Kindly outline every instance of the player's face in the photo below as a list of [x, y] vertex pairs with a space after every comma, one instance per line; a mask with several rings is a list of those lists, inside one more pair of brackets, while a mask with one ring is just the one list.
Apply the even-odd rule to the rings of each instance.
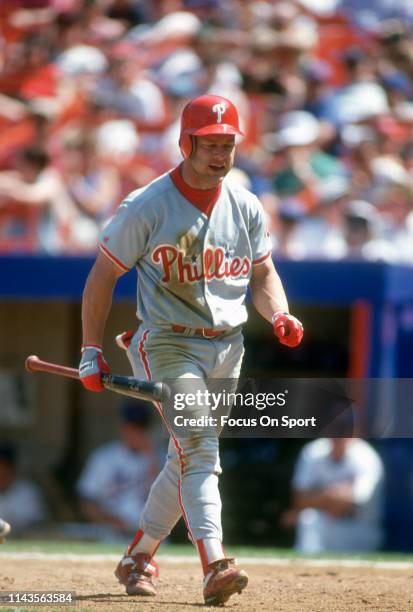
[[205, 183], [205, 187], [212, 187], [218, 184], [226, 174], [230, 171], [234, 164], [235, 146], [235, 135], [209, 135], [207, 136], [200, 136], [195, 138], [195, 149], [189, 160], [191, 166], [199, 181]]

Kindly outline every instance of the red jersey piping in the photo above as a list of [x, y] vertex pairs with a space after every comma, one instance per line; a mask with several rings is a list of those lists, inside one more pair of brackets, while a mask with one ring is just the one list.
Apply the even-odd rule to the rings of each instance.
[[100, 243], [99, 247], [102, 252], [114, 263], [120, 268], [124, 271], [127, 272], [131, 269], [127, 267], [109, 251], [106, 247], [101, 244]]

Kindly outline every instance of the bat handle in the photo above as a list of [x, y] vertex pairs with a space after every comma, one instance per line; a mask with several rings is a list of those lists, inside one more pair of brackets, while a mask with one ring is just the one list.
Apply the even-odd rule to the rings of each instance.
[[135, 379], [132, 377], [102, 373], [102, 382], [105, 388], [116, 391], [125, 395], [142, 399], [146, 399], [149, 401], [163, 401], [169, 399], [170, 395], [169, 387], [165, 383], [157, 382], [142, 381]]

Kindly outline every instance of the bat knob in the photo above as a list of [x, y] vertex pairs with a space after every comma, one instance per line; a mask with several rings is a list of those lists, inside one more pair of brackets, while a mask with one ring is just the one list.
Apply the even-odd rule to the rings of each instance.
[[32, 372], [36, 370], [32, 367], [34, 363], [39, 361], [39, 357], [35, 355], [31, 355], [30, 357], [29, 355], [25, 361], [25, 368], [28, 372]]

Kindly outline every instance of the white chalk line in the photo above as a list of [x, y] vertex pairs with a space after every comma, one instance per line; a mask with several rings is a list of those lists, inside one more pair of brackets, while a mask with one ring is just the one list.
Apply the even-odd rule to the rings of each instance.
[[[374, 568], [386, 570], [413, 570], [413, 562], [405, 561], [381, 561], [354, 559], [324, 559], [257, 557], [237, 557], [237, 563], [241, 565], [288, 566], [326, 567], [361, 568]], [[119, 562], [120, 555], [109, 554], [105, 555], [101, 554], [48, 553], [40, 552], [5, 552], [0, 552], [0, 559], [15, 561], [63, 561], [81, 563], [96, 563], [111, 562], [115, 563]], [[190, 555], [159, 555], [157, 558], [160, 564], [194, 564], [198, 562], [198, 557]]]

